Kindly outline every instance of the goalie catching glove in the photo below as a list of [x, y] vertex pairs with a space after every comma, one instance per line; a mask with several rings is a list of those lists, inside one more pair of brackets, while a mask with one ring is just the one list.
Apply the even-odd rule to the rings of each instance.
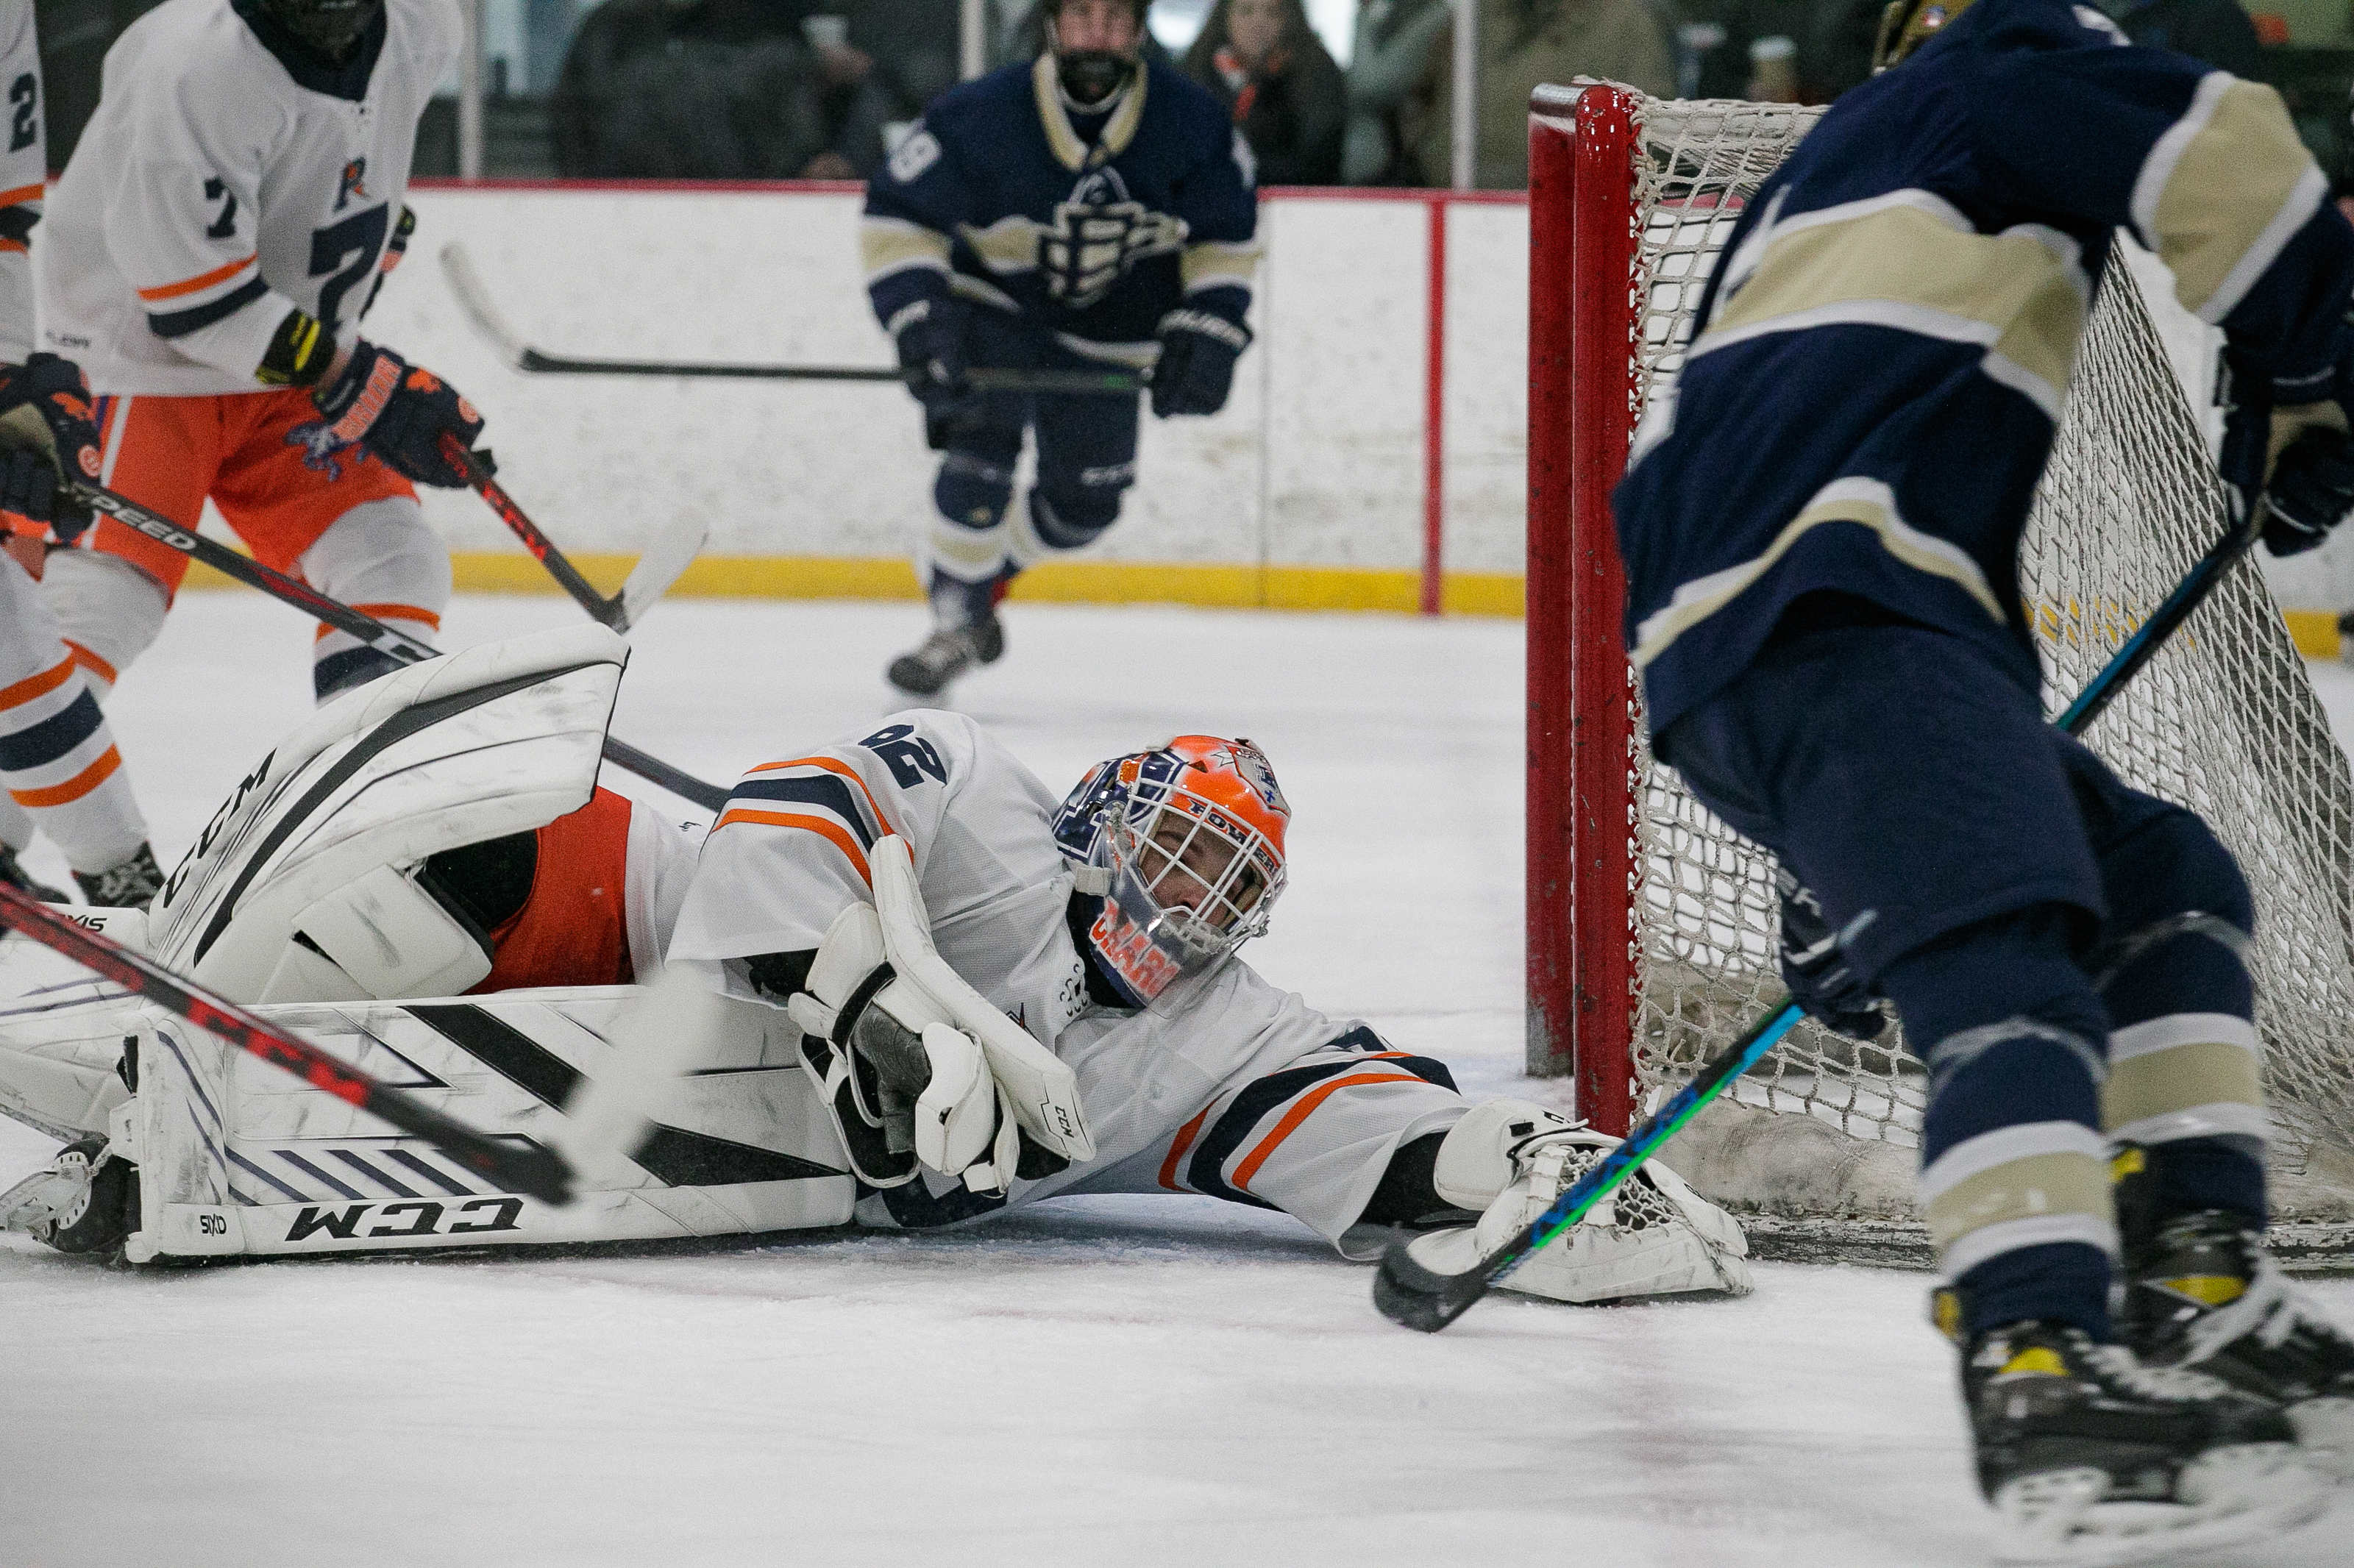
[[[1672, 1171], [1652, 1161], [1638, 1168], [1580, 1220], [1500, 1281], [1497, 1287], [1576, 1304], [1699, 1290], [1746, 1295], [1752, 1288], [1745, 1237], [1732, 1216], [1702, 1198]], [[1423, 1266], [1443, 1274], [1466, 1273], [1537, 1219], [1559, 1195], [1617, 1147], [1619, 1139], [1584, 1128], [1531, 1102], [1500, 1098], [1477, 1104], [1447, 1135], [1437, 1154], [1432, 1184], [1446, 1202], [1480, 1213], [1476, 1224], [1426, 1232], [1411, 1240], [1408, 1253]]]

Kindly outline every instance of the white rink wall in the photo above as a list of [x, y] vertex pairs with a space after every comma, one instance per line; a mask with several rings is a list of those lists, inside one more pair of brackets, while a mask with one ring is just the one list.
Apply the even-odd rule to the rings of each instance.
[[[911, 399], [889, 385], [523, 376], [505, 368], [463, 322], [436, 264], [442, 245], [461, 239], [504, 313], [528, 342], [550, 352], [604, 356], [887, 365], [891, 350], [867, 307], [855, 244], [859, 196], [843, 189], [440, 188], [412, 194], [420, 226], [413, 249], [369, 317], [368, 333], [445, 375], [483, 408], [504, 480], [568, 550], [631, 552], [644, 530], [685, 510], [707, 514], [715, 556], [880, 557], [904, 555], [928, 514], [932, 465]], [[1209, 419], [1144, 420], [1140, 481], [1120, 524], [1092, 554], [1116, 561], [1415, 570], [1422, 561], [1430, 204], [1422, 196], [1268, 195], [1260, 209], [1267, 249], [1252, 323], [1257, 334], [1225, 411]], [[1446, 567], [1449, 573], [1518, 574], [1522, 563], [1527, 223], [1518, 202], [1447, 203]], [[428, 510], [457, 550], [509, 550], [512, 541], [472, 495], [440, 493]]]

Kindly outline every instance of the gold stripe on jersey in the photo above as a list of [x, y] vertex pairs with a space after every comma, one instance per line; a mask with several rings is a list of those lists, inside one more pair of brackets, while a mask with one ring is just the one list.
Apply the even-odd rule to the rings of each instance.
[[1980, 235], [1909, 202], [1883, 196], [1856, 205], [1856, 217], [1805, 214], [1766, 237], [1753, 270], [1733, 290], [1691, 350], [1692, 358], [1755, 336], [1845, 323], [1883, 325], [1946, 341], [1980, 343], [1988, 350], [1988, 374], [2033, 398], [2056, 422], [2088, 314], [2089, 289], [2071, 241], [2053, 231], [2022, 226], [1997, 235]]
[[1245, 242], [1201, 241], [1187, 245], [1181, 253], [1181, 276], [1183, 288], [1189, 293], [1200, 288], [1226, 284], [1251, 284], [1263, 249], [1256, 240]]
[[946, 270], [951, 245], [947, 236], [907, 220], [886, 217], [866, 216], [860, 220], [860, 249], [869, 284], [910, 267]]
[[1893, 491], [1882, 481], [1850, 476], [1824, 486], [1760, 556], [1681, 584], [1668, 604], [1640, 623], [1631, 662], [1640, 669], [1657, 658], [1682, 634], [1725, 606], [1760, 578], [1811, 529], [1836, 522], [1854, 523], [1871, 530], [1889, 555], [1908, 567], [1946, 579], [1964, 588], [1999, 623], [2005, 620], [2002, 607], [1978, 565], [1958, 546], [1911, 527], [1898, 514]]
[[1036, 270], [1041, 238], [1046, 228], [1025, 216], [1014, 213], [984, 228], [960, 224], [959, 234], [991, 271], [1001, 274], [1015, 274]]
[[2137, 177], [2130, 207], [2136, 227], [2174, 274], [2177, 296], [2186, 308], [2211, 324], [2227, 316], [2324, 200], [2327, 185], [2274, 89], [2216, 71], [2202, 79], [2185, 114], [2157, 141]]

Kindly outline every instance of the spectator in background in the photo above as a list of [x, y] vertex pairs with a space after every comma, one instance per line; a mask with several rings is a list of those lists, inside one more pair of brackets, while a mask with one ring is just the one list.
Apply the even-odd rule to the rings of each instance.
[[1423, 82], [1433, 41], [1443, 33], [1452, 12], [1452, 0], [1360, 0], [1355, 21], [1351, 61], [1346, 75], [1348, 116], [1342, 152], [1341, 183], [1352, 185], [1422, 184], [1426, 180], [1402, 133], [1401, 111]]
[[918, 118], [929, 102], [960, 80], [960, 16], [957, 0], [838, 0], [823, 7], [847, 18], [847, 44], [872, 59], [877, 85], [890, 101], [893, 120], [910, 121]]
[[1818, 104], [1829, 102], [1868, 77], [1883, 0], [1728, 0], [1709, 9], [1710, 34], [1715, 40], [1699, 60], [1696, 96]]
[[2261, 42], [2250, 15], [2234, 0], [2102, 0], [2102, 9], [2121, 26], [2133, 44], [2175, 50], [2236, 76], [2262, 81], [2264, 78]]
[[815, 6], [801, 0], [607, 0], [584, 17], [568, 50], [551, 101], [552, 132], [558, 171], [567, 176], [673, 178], [856, 178], [880, 165], [883, 126], [892, 112], [866, 57], [842, 40], [839, 27], [803, 29]]
[[[1641, 0], [1478, 0], [1481, 75], [1475, 158], [1476, 184], [1486, 188], [1524, 188], [1527, 184], [1527, 105], [1533, 88], [1582, 75], [1619, 82], [1657, 97], [1675, 94], [1674, 69], [1665, 30]], [[1426, 178], [1442, 184], [1450, 166], [1452, 96], [1452, 26], [1440, 30], [1426, 57], [1425, 106], [1417, 118], [1413, 138]]]
[[1341, 73], [1309, 24], [1301, 0], [1219, 0], [1185, 58], [1183, 69], [1225, 107], [1257, 158], [1257, 182], [1261, 185], [1328, 185], [1339, 180], [1347, 114], [1346, 89]]

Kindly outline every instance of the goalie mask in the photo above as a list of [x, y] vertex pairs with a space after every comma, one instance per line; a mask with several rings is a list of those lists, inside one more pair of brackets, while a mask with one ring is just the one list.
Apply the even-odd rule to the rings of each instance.
[[1074, 868], [1077, 891], [1102, 896], [1103, 906], [1087, 935], [1100, 965], [1137, 1006], [1148, 1004], [1182, 975], [1200, 972], [1263, 930], [1286, 878], [1284, 836], [1290, 811], [1264, 753], [1249, 740], [1184, 735], [1154, 750], [1116, 758], [1096, 766], [1068, 796], [1053, 821], [1055, 838]]

